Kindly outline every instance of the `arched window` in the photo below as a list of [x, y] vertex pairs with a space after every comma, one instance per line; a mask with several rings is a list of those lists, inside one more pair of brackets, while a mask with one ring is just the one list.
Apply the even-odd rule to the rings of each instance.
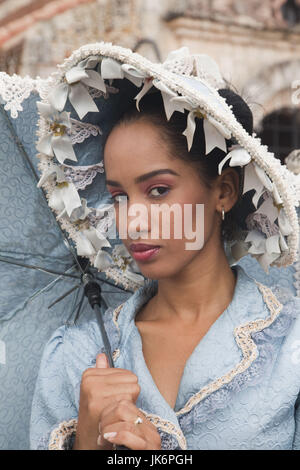
[[[154, 40], [146, 38], [143, 38], [138, 41], [133, 48], [133, 52], [139, 52], [143, 55], [148, 58], [149, 54], [150, 54], [152, 60], [156, 60], [161, 63], [161, 56], [159, 48], [157, 44]], [[148, 49], [149, 50], [146, 52], [144, 49], [143, 53], [140, 49], [144, 48], [145, 50], [145, 45]], [[150, 53], [148, 54], [147, 54], [148, 51]]]
[[290, 26], [294, 26], [295, 24], [300, 23], [300, 4], [299, 0], [288, 0], [284, 2], [284, 3], [281, 7], [282, 15], [284, 19], [285, 19]]

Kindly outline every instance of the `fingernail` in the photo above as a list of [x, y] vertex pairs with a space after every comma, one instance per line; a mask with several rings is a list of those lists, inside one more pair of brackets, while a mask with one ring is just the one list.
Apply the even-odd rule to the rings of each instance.
[[100, 354], [102, 355], [98, 355], [96, 359], [96, 367], [99, 368], [105, 368], [106, 366], [106, 358], [104, 354]]
[[104, 436], [104, 438], [109, 440], [111, 438], [115, 437], [117, 434], [117, 432], [107, 432], [109, 433], [104, 433], [103, 438]]
[[97, 439], [97, 445], [100, 446], [101, 444], [101, 435], [99, 435]]

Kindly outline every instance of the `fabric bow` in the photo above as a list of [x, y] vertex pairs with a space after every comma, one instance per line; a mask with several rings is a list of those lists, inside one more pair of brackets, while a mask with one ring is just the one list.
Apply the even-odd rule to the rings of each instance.
[[60, 213], [66, 211], [67, 215], [70, 217], [74, 209], [75, 209], [81, 206], [81, 201], [75, 186], [72, 182], [66, 182], [58, 183], [52, 192], [49, 199], [49, 206], [53, 209]]
[[102, 232], [98, 230], [94, 227], [90, 227], [90, 228], [83, 230], [77, 232], [78, 235], [76, 243], [77, 247], [77, 251], [79, 256], [88, 256], [97, 255], [99, 251], [101, 251], [103, 247], [111, 247], [111, 246], [106, 237], [102, 233]]
[[103, 79], [121, 79], [126, 78], [130, 81], [136, 86], [139, 87], [141, 86], [146, 75], [145, 73], [140, 71], [133, 66], [128, 64], [122, 64], [114, 59], [108, 58], [103, 58], [101, 62], [101, 75]]
[[[93, 212], [92, 211], [91, 209], [87, 207], [87, 201], [84, 197], [80, 199], [81, 203], [81, 206], [77, 207], [74, 208], [71, 213], [69, 217], [69, 220], [73, 223], [79, 221], [84, 221], [89, 213]], [[58, 219], [68, 214], [66, 208], [58, 215], [57, 219]]]
[[187, 97], [180, 96], [161, 81], [157, 79], [147, 78], [144, 82], [144, 86], [135, 98], [136, 102], [136, 107], [140, 112], [139, 103], [143, 96], [154, 86], [161, 91], [167, 120], [170, 119], [174, 111], [176, 111], [184, 113], [185, 109], [189, 111], [187, 122], [187, 127], [183, 133], [187, 137], [188, 149], [189, 151], [192, 146], [196, 126], [195, 117], [204, 118], [204, 129], [206, 149], [206, 154], [216, 147], [218, 147], [226, 152], [226, 143], [225, 139], [229, 139], [231, 137], [231, 133], [225, 126], [209, 115], [205, 116], [198, 107], [195, 109]]
[[37, 102], [38, 109], [41, 115], [49, 124], [50, 132], [41, 138], [40, 139], [37, 145], [37, 150], [42, 153], [51, 157], [55, 156], [58, 161], [62, 164], [67, 159], [74, 161], [78, 161], [74, 151], [70, 137], [67, 132], [67, 129], [71, 129], [72, 126], [70, 118], [70, 113], [66, 112], [59, 113], [52, 105], [46, 104], [41, 102]]
[[144, 282], [144, 278], [140, 273], [139, 267], [128, 251], [123, 243], [122, 244], [116, 245], [113, 250], [112, 254], [112, 258], [116, 266], [120, 268], [126, 275], [127, 278], [136, 283], [142, 286]]
[[282, 252], [288, 250], [288, 247], [281, 233], [276, 234], [266, 239], [258, 230], [254, 230], [250, 231], [245, 240], [245, 242], [250, 242], [251, 244], [250, 248], [248, 249], [248, 253], [252, 254], [259, 262], [266, 273], [268, 273], [270, 264], [274, 262], [278, 258], [279, 258]]
[[251, 230], [244, 241], [252, 243], [248, 251], [248, 252], [256, 257], [267, 274], [268, 272], [268, 266], [272, 263], [284, 252], [288, 250], [287, 244], [284, 238], [292, 233], [292, 228], [289, 223], [285, 213], [283, 209], [279, 210], [276, 206], [272, 197], [270, 196], [264, 201], [256, 212], [257, 213], [266, 215], [272, 225], [277, 218], [279, 229], [278, 233], [266, 238], [262, 233], [257, 230]]
[[[101, 271], [104, 271], [108, 268], [113, 265], [113, 261], [110, 255], [106, 252], [101, 249], [105, 247], [111, 248], [111, 245], [107, 239], [108, 234], [104, 235], [103, 224], [103, 217], [96, 227], [90, 227], [84, 230], [79, 230], [77, 233], [77, 238], [76, 243], [77, 251], [79, 256], [88, 256], [86, 257], [94, 256], [94, 260], [93, 265]], [[113, 205], [108, 204], [102, 206], [97, 209], [97, 214], [101, 216], [103, 214], [111, 209]]]
[[[251, 190], [255, 190], [252, 200], [253, 204], [257, 209], [258, 202], [263, 193], [267, 190], [273, 193], [273, 185], [271, 181], [263, 169], [258, 166], [255, 162], [252, 162], [247, 165], [245, 169], [244, 180], [243, 194]], [[274, 194], [279, 197], [278, 192]]]
[[270, 179], [264, 170], [260, 167], [254, 162], [252, 162], [245, 168], [244, 183], [243, 194], [250, 190], [255, 190], [252, 200], [253, 204], [257, 208], [258, 203], [261, 196], [268, 190], [272, 195], [273, 201], [273, 205], [279, 209], [281, 209], [283, 201], [280, 196], [277, 188], [275, 184]]
[[188, 151], [192, 147], [195, 129], [196, 127], [195, 118], [204, 118], [203, 125], [205, 140], [205, 147], [206, 145], [205, 153], [206, 155], [212, 151], [216, 146], [225, 152], [227, 151], [225, 139], [229, 139], [231, 136], [231, 132], [222, 124], [209, 115], [204, 115], [200, 109], [190, 109], [187, 120], [187, 127], [183, 133], [186, 136], [188, 144]]
[[100, 111], [87, 90], [88, 86], [99, 90], [105, 93], [106, 91], [106, 86], [103, 79], [100, 74], [99, 71], [93, 70], [99, 62], [100, 58], [95, 56], [91, 56], [78, 63], [75, 67], [66, 72], [64, 81], [55, 87], [48, 97], [49, 101], [56, 110], [61, 111], [64, 109], [66, 102], [68, 98], [81, 120], [88, 112], [95, 112]]
[[149, 77], [145, 79], [143, 88], [141, 90], [135, 98], [136, 102], [136, 106], [139, 112], [140, 110], [139, 105], [140, 101], [145, 94], [154, 86], [160, 91], [163, 99], [164, 107], [167, 120], [169, 120], [174, 112], [177, 111], [184, 113], [184, 110], [191, 106], [188, 102], [187, 98], [179, 97], [177, 93], [170, 89], [166, 84], [159, 80]]
[[54, 164], [50, 169], [45, 172], [40, 179], [36, 187], [41, 187], [49, 178], [54, 176], [56, 179], [56, 185], [51, 193], [48, 203], [51, 208], [59, 212], [58, 218], [59, 218], [66, 213], [70, 218], [74, 210], [81, 207], [82, 203], [78, 193], [75, 186], [72, 182], [68, 182], [65, 177], [64, 171]]
[[240, 166], [244, 166], [251, 162], [251, 157], [249, 153], [243, 148], [241, 146], [237, 145], [238, 146], [233, 146], [231, 147], [232, 149], [224, 158], [219, 164], [218, 167], [218, 174], [221, 175], [224, 164], [229, 160], [230, 160], [229, 165], [231, 167]]
[[163, 67], [176, 73], [180, 73], [181, 71], [185, 74], [192, 74], [199, 78], [204, 80], [216, 89], [223, 87], [225, 83], [220, 72], [219, 66], [217, 64], [212, 58], [205, 54], [191, 54], [188, 47], [185, 46], [170, 52], [166, 59], [163, 63]]

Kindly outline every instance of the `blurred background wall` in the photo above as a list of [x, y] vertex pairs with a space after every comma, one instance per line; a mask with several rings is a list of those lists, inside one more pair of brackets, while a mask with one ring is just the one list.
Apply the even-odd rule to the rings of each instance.
[[255, 130], [265, 144], [283, 161], [290, 151], [300, 147], [300, 56], [300, 0], [66, 0], [0, 0], [0, 70], [12, 74], [46, 77], [75, 49], [89, 42], [107, 41], [127, 47], [155, 61], [164, 61], [169, 51], [187, 45], [192, 53], [207, 53], [217, 61], [224, 77], [231, 85], [250, 105], [255, 117]]

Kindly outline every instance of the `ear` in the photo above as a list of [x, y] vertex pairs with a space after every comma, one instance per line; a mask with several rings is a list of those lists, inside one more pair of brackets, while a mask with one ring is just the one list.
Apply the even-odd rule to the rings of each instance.
[[223, 207], [226, 214], [229, 210], [234, 206], [238, 199], [239, 193], [239, 176], [237, 172], [232, 168], [226, 168], [218, 178], [216, 183], [217, 195], [217, 201], [216, 210], [221, 213]]

